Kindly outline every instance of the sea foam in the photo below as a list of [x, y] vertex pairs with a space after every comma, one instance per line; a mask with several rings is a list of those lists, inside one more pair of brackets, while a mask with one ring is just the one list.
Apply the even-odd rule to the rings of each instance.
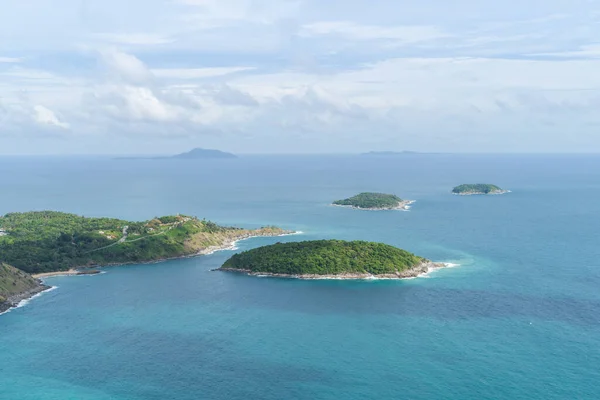
[[437, 267], [429, 268], [427, 272], [420, 275], [416, 278], [431, 278], [431, 273], [441, 270], [449, 268], [453, 268], [458, 267], [462, 264], [446, 262], [442, 262], [441, 264], [444, 264], [444, 267]]
[[48, 293], [57, 289], [58, 289], [58, 286], [52, 286], [50, 288], [38, 293], [31, 297], [27, 299], [22, 300], [15, 306], [9, 309], [2, 313], [0, 313], [0, 315], [6, 314], [12, 311], [13, 310], [24, 307], [29, 304], [32, 300], [41, 296], [46, 293]]

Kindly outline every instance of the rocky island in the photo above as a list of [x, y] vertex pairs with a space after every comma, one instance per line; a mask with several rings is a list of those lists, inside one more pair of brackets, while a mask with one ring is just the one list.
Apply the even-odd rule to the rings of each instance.
[[430, 269], [444, 267], [443, 263], [436, 263], [401, 249], [386, 244], [362, 241], [322, 240], [298, 242], [279, 243], [254, 249], [237, 254], [228, 259], [218, 270], [244, 273], [254, 275], [308, 279], [369, 279], [376, 278], [399, 279], [415, 277], [428, 272]]
[[464, 184], [453, 188], [452, 193], [459, 195], [488, 195], [503, 194], [509, 192], [495, 185], [489, 184]]
[[13, 213], [0, 217], [0, 227], [6, 234], [0, 237], [0, 261], [32, 274], [44, 274], [56, 272], [71, 274], [80, 274], [73, 269], [86, 269], [85, 273], [94, 273], [89, 268], [132, 263], [142, 263], [209, 253], [213, 251], [230, 247], [235, 241], [255, 236], [275, 236], [292, 233], [276, 227], [265, 227], [254, 230], [219, 226], [213, 222], [183, 215], [165, 216], [142, 222], [128, 221], [110, 218], [90, 218], [66, 213], [50, 211]]
[[395, 195], [391, 194], [365, 192], [343, 200], [338, 200], [333, 202], [333, 205], [338, 206], [342, 206], [365, 210], [408, 210], [414, 201], [410, 200], [404, 200]]

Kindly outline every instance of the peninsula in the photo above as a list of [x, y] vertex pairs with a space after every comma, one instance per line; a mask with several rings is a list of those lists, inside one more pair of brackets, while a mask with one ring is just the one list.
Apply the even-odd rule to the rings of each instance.
[[452, 193], [459, 195], [490, 195], [503, 194], [509, 192], [495, 185], [489, 184], [464, 184], [453, 188]]
[[128, 221], [110, 218], [89, 218], [72, 214], [50, 211], [13, 213], [0, 217], [0, 227], [5, 233], [0, 239], [0, 261], [32, 274], [58, 272], [73, 273], [73, 269], [158, 261], [167, 259], [199, 255], [230, 247], [235, 241], [255, 236], [275, 236], [293, 233], [276, 227], [265, 227], [255, 230], [220, 226], [213, 222], [183, 215], [167, 216], [141, 222]]
[[288, 277], [304, 279], [363, 279], [376, 278], [399, 279], [415, 277], [428, 272], [430, 269], [444, 267], [443, 263], [435, 263], [401, 249], [381, 243], [361, 241], [322, 240], [298, 242], [279, 243], [254, 249], [237, 254], [228, 259], [218, 270], [246, 273], [252, 275], [262, 275], [277, 277]]
[[343, 200], [338, 200], [333, 202], [333, 205], [342, 206], [365, 210], [408, 210], [414, 201], [410, 200], [404, 200], [395, 195], [391, 194], [365, 192]]

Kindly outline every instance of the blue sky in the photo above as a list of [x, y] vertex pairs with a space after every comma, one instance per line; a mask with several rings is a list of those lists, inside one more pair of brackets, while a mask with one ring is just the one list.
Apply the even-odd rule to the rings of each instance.
[[491, 1], [483, 0], [371, 0], [27, 0], [4, 0], [0, 5], [0, 154], [114, 154], [179, 152], [192, 147], [218, 148], [239, 153], [355, 152], [369, 150], [400, 150], [466, 152], [598, 152], [600, 143], [600, 0]]

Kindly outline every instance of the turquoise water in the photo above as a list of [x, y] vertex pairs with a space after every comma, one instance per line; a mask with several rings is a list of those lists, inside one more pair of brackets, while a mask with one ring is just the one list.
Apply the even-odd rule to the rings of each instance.
[[[386, 242], [435, 260], [457, 263], [459, 267], [436, 271], [426, 277], [402, 281], [303, 281], [251, 277], [212, 271], [234, 252], [226, 251], [202, 257], [148, 265], [113, 267], [96, 276], [50, 278], [46, 283], [59, 287], [0, 317], [0, 399], [158, 399], [600, 399], [600, 247], [597, 232], [600, 222], [600, 156], [499, 156], [417, 155], [397, 158], [373, 158], [342, 156], [246, 157], [226, 162], [35, 158], [0, 158], [0, 212], [54, 209], [91, 215], [139, 219], [179, 212], [208, 218], [223, 224], [256, 227], [270, 223], [305, 232], [301, 235], [281, 238], [257, 238], [238, 243], [239, 250], [281, 241], [322, 238], [363, 239]], [[361, 191], [384, 191], [417, 201], [410, 212], [367, 212], [327, 206], [329, 202]], [[494, 183], [514, 191], [508, 195], [488, 197], [459, 197], [448, 194], [455, 184], [480, 181]]]

